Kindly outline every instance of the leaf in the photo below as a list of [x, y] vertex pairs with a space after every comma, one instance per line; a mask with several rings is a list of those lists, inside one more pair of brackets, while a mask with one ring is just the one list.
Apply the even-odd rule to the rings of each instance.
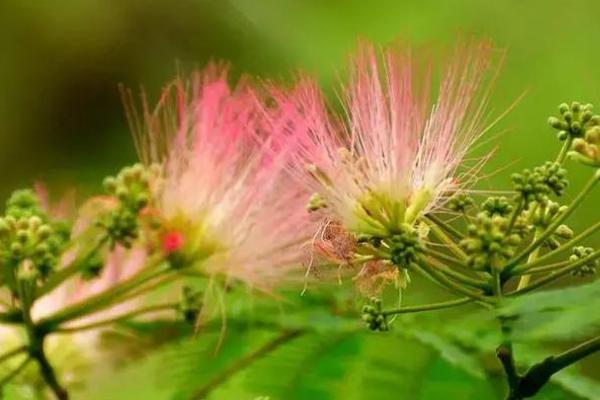
[[550, 290], [527, 295], [512, 299], [507, 299], [498, 310], [498, 315], [508, 319], [512, 328], [512, 336], [514, 340], [526, 342], [537, 342], [541, 340], [569, 340], [587, 337], [596, 332], [600, 329], [600, 313], [593, 311], [600, 309], [600, 280], [588, 284], [569, 288]]
[[[490, 398], [492, 392], [487, 381], [474, 378], [442, 360], [432, 355], [431, 351], [413, 340], [389, 334], [377, 334], [361, 331], [334, 336], [309, 335], [275, 352], [252, 366], [228, 385], [215, 392], [211, 399], [216, 400], [233, 398], [250, 399], [262, 396], [274, 400], [342, 399], [347, 400], [386, 400], [392, 398], [419, 398], [417, 394], [426, 389], [431, 382], [427, 379], [433, 366], [442, 374], [460, 376], [461, 380], [444, 382], [457, 393], [461, 394], [454, 399]], [[424, 399], [434, 399], [424, 392]], [[245, 393], [245, 397], [239, 397], [239, 393]]]
[[478, 378], [484, 378], [485, 374], [478, 356], [472, 352], [454, 343], [446, 337], [424, 329], [415, 329], [410, 331], [410, 335], [425, 345], [430, 346], [439, 352], [441, 357], [453, 365]]

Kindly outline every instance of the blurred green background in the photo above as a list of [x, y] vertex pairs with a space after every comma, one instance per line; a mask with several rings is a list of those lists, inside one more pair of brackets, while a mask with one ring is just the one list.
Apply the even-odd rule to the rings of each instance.
[[[496, 131], [508, 131], [497, 140], [498, 152], [484, 171], [497, 173], [480, 183], [484, 187], [508, 187], [510, 171], [534, 165], [554, 157], [559, 145], [545, 119], [564, 101], [577, 100], [600, 104], [599, 1], [497, 0], [409, 1], [387, 0], [184, 0], [174, 1], [112, 0], [0, 1], [0, 194], [4, 197], [12, 190], [42, 179], [58, 190], [75, 184], [83, 193], [98, 191], [101, 178], [136, 159], [116, 85], [121, 83], [134, 88], [142, 85], [155, 97], [163, 84], [174, 76], [179, 65], [185, 69], [203, 65], [212, 58], [231, 61], [235, 74], [245, 72], [264, 77], [287, 79], [301, 68], [317, 75], [325, 86], [334, 83], [358, 37], [384, 44], [398, 39], [441, 49], [453, 43], [460, 35], [490, 38], [498, 47], [507, 49], [507, 58], [493, 95], [492, 108], [498, 115], [525, 91], [527, 96], [498, 125]], [[575, 228], [598, 215], [598, 194], [589, 199], [574, 220]], [[571, 172], [573, 186], [581, 185], [588, 171], [574, 166]], [[487, 398], [469, 395], [448, 398]], [[572, 398], [557, 394], [547, 398]], [[501, 170], [511, 162], [515, 168]]]

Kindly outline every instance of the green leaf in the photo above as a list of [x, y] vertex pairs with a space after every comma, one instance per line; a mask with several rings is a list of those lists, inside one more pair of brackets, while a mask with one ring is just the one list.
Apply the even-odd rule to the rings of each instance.
[[478, 378], [484, 378], [485, 374], [478, 356], [471, 351], [459, 346], [448, 338], [428, 330], [420, 329], [412, 329], [409, 334], [420, 342], [437, 350], [442, 358], [453, 365]]
[[569, 288], [550, 290], [526, 295], [512, 299], [507, 299], [498, 310], [498, 315], [508, 319], [512, 330], [512, 338], [517, 341], [528, 342], [537, 342], [541, 340], [572, 340], [587, 337], [597, 332], [600, 327], [600, 313], [593, 311], [600, 309], [600, 280], [589, 284]]

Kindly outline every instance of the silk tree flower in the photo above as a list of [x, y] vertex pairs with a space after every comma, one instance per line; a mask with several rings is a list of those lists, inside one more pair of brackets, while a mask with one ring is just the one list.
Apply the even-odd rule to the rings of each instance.
[[302, 265], [303, 244], [308, 238], [308, 220], [304, 210], [305, 194], [301, 188], [285, 176], [284, 167], [292, 148], [276, 138], [265, 126], [258, 105], [259, 101], [256, 93], [245, 81], [232, 88], [228, 83], [226, 69], [212, 64], [204, 71], [194, 73], [189, 82], [179, 78], [166, 87], [156, 107], [151, 111], [144, 100], [143, 115], [139, 118], [130, 107], [130, 119], [142, 159], [146, 164], [159, 163], [162, 167], [161, 181], [153, 185], [150, 208], [162, 227], [161, 240], [162, 250], [169, 255], [175, 266], [192, 266], [207, 276], [216, 276], [243, 281], [251, 286], [266, 289], [283, 279], [289, 278], [291, 271]]
[[464, 189], [473, 181], [474, 172], [480, 163], [471, 168], [463, 168], [466, 156], [473, 144], [485, 129], [484, 114], [488, 90], [480, 90], [487, 82], [491, 49], [488, 43], [476, 43], [459, 47], [439, 77], [439, 86], [430, 101], [431, 74], [420, 70], [421, 64], [409, 51], [384, 50], [380, 55], [373, 46], [363, 45], [353, 62], [349, 83], [343, 90], [341, 96], [345, 117], [332, 116], [326, 101], [315, 83], [308, 78], [302, 78], [295, 88], [287, 92], [274, 87], [272, 93], [277, 105], [271, 112], [273, 126], [298, 142], [298, 151], [289, 169], [314, 194], [310, 201], [310, 208], [322, 212], [322, 229], [332, 221], [340, 222], [352, 234], [385, 237], [400, 231], [405, 224], [413, 225], [420, 215], [440, 208], [448, 196]]

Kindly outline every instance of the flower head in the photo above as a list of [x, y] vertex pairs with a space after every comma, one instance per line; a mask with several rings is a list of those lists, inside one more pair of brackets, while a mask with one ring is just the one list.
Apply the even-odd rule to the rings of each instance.
[[401, 232], [405, 223], [412, 225], [419, 216], [439, 207], [447, 196], [472, 182], [472, 170], [461, 170], [465, 157], [471, 146], [484, 130], [482, 123], [486, 96], [479, 89], [485, 82], [489, 65], [490, 45], [483, 43], [460, 47], [440, 76], [439, 87], [434, 93], [435, 100], [430, 101], [430, 73], [421, 73], [418, 63], [409, 50], [402, 52], [387, 50], [379, 54], [373, 46], [363, 45], [353, 62], [349, 84], [342, 90], [342, 105], [346, 113], [345, 118], [332, 117], [325, 100], [315, 84], [305, 77], [291, 92], [272, 89], [277, 105], [272, 113], [274, 126], [297, 140], [300, 148], [290, 170], [316, 195], [311, 201], [325, 216], [325, 221], [336, 220], [352, 233], [383, 237]]
[[305, 198], [301, 189], [284, 176], [284, 164], [291, 149], [265, 129], [255, 92], [248, 85], [241, 83], [233, 90], [228, 83], [226, 70], [212, 64], [206, 71], [195, 73], [189, 82], [179, 79], [166, 88], [156, 108], [151, 111], [145, 106], [143, 127], [135, 127], [143, 161], [162, 164], [161, 181], [153, 185], [150, 205], [156, 212], [163, 230], [161, 242], [162, 250], [185, 265], [194, 264], [207, 274], [239, 279], [254, 286], [265, 287], [284, 277], [290, 269], [300, 265], [302, 243], [307, 237], [307, 226], [304, 206]]

